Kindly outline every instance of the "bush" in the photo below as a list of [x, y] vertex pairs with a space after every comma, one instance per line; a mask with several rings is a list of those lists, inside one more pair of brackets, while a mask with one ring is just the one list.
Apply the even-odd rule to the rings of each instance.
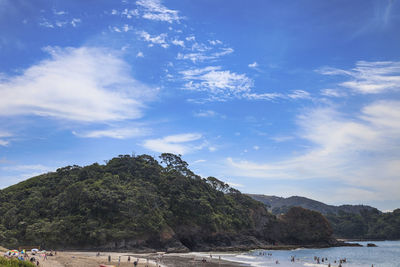
[[2, 257], [0, 257], [0, 267], [34, 267], [35, 265], [29, 262], [25, 261], [23, 261], [15, 259], [9, 259]]

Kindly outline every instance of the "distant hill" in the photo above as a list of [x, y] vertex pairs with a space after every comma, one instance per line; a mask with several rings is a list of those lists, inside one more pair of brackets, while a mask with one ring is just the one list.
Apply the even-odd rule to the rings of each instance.
[[330, 214], [339, 214], [339, 212], [358, 214], [362, 211], [369, 210], [367, 211], [378, 210], [370, 206], [362, 205], [344, 205], [338, 206], [328, 205], [324, 203], [304, 197], [297, 196], [293, 196], [286, 198], [281, 197], [264, 195], [254, 194], [247, 194], [252, 198], [265, 204], [268, 208], [273, 214], [279, 214], [286, 213], [289, 208], [297, 206], [307, 209], [319, 212], [324, 215]]
[[176, 155], [166, 153], [161, 155], [161, 163], [147, 155], [132, 156], [124, 155], [111, 159], [102, 165], [96, 163], [89, 166], [67, 166], [56, 171], [34, 177], [0, 191], [0, 245], [10, 248], [34, 244], [49, 249], [122, 250], [149, 251], [191, 251], [222, 250], [262, 248], [274, 244], [288, 244], [318, 246], [330, 246], [338, 243], [332, 236], [332, 230], [325, 218], [316, 212], [300, 208], [291, 208], [286, 215], [277, 217], [268, 212], [264, 205], [241, 193], [214, 177], [202, 178], [191, 171], [186, 162]]
[[252, 198], [265, 204], [269, 211], [275, 214], [286, 214], [292, 207], [300, 207], [318, 212], [325, 216], [333, 229], [333, 233], [336, 238], [356, 239], [375, 240], [396, 240], [400, 239], [400, 209], [397, 209], [392, 212], [383, 213], [377, 209], [370, 206], [360, 205], [344, 205], [338, 206], [328, 205], [321, 202], [303, 197], [295, 196], [285, 198], [274, 196], [247, 194]]

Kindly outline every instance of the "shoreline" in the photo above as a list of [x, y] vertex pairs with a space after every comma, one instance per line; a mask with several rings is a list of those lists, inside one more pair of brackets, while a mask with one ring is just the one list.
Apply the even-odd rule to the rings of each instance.
[[[100, 252], [99, 257], [96, 252], [70, 251], [57, 251], [57, 255], [47, 257], [46, 261], [43, 256], [38, 254], [34, 256], [39, 262], [41, 267], [98, 267], [101, 265], [105, 265], [125, 267], [132, 267], [135, 260], [138, 262], [137, 267], [185, 267], [190, 266], [213, 267], [226, 267], [230, 266], [235, 267], [247, 267], [251, 265], [220, 259], [216, 255], [212, 258], [206, 254], [200, 253], [182, 253], [161, 254], [149, 253], [115, 252]], [[111, 257], [111, 262], [107, 261], [109, 256]], [[130, 257], [130, 261], [128, 261], [128, 257]], [[29, 255], [30, 258], [33, 255]]]

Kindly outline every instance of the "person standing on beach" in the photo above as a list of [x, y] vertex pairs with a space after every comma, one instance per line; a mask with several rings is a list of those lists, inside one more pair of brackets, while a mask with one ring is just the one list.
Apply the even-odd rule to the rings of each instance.
[[108, 258], [108, 262], [111, 262], [111, 256], [109, 254]]

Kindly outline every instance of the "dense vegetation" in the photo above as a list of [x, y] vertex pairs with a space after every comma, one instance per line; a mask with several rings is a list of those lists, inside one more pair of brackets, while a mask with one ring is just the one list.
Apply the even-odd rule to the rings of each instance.
[[26, 261], [22, 261], [15, 259], [9, 259], [2, 257], [0, 257], [0, 267], [33, 267], [37, 266], [31, 263]]
[[366, 210], [362, 211], [358, 214], [342, 212], [338, 214], [330, 214], [326, 215], [334, 231], [335, 236], [341, 238], [375, 240], [400, 240], [400, 209], [397, 209], [392, 212], [382, 213], [376, 209], [374, 210]]
[[[293, 221], [283, 222], [268, 212], [263, 204], [252, 199], [213, 177], [201, 178], [188, 169], [188, 164], [178, 156], [171, 154], [161, 154], [161, 163], [147, 155], [134, 156], [124, 155], [110, 160], [104, 165], [94, 164], [86, 167], [72, 166], [61, 168], [54, 172], [40, 175], [0, 191], [0, 244], [9, 247], [20, 245], [39, 245], [45, 248], [138, 249], [203, 250], [217, 247], [258, 246], [265, 244], [290, 242], [292, 235], [288, 229], [292, 228]], [[323, 242], [332, 242], [329, 231], [325, 232], [322, 238], [304, 240], [304, 243]], [[302, 238], [297, 238], [296, 243], [302, 243]]]
[[259, 195], [248, 195], [253, 198], [264, 203], [273, 214], [287, 214], [290, 209], [297, 206], [319, 212], [327, 218], [332, 227], [334, 236], [338, 238], [374, 240], [389, 240], [400, 239], [400, 208], [392, 212], [383, 213], [373, 207], [362, 205], [344, 205], [338, 206], [328, 205], [308, 198], [296, 196], [285, 198], [273, 196]]

